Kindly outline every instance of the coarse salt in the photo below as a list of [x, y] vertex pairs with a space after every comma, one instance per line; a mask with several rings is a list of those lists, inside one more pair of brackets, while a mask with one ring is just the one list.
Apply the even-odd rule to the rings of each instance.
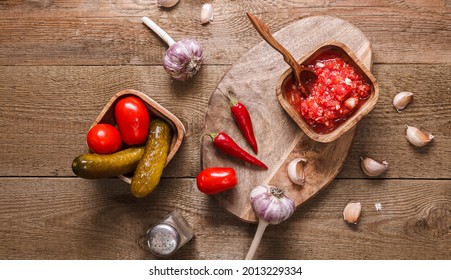
[[375, 203], [375, 207], [376, 211], [378, 211], [382, 210], [382, 204], [380, 202], [376, 202], [378, 203]]

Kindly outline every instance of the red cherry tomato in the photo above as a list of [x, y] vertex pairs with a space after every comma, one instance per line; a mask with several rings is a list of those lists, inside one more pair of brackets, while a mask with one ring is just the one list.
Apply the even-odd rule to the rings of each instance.
[[132, 96], [128, 96], [120, 99], [115, 106], [115, 117], [118, 128], [122, 138], [125, 143], [129, 145], [138, 145], [143, 144], [146, 142], [148, 134], [148, 128], [150, 120], [149, 113], [145, 105], [140, 98]]
[[102, 154], [107, 154], [116, 152], [121, 149], [122, 145], [122, 140], [119, 131], [113, 126], [109, 124], [97, 124], [91, 128], [88, 132], [87, 137], [87, 143], [90, 150], [95, 153]]
[[198, 189], [202, 192], [209, 195], [214, 194], [230, 189], [234, 188], [237, 183], [236, 171], [232, 168], [226, 167], [213, 167], [211, 168], [207, 168], [202, 171], [198, 174], [196, 178], [197, 184]]

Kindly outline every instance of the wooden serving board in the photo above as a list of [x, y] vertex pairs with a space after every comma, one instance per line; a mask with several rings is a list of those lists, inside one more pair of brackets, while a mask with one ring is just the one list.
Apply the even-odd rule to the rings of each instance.
[[[208, 137], [204, 138], [201, 149], [202, 168], [218, 166], [235, 168], [239, 182], [235, 188], [215, 195], [219, 205], [246, 222], [258, 222], [249, 202], [249, 192], [259, 184], [268, 184], [283, 187], [287, 196], [294, 200], [297, 207], [316, 194], [333, 180], [342, 168], [354, 138], [356, 127], [352, 129], [332, 143], [322, 143], [316, 142], [307, 137], [282, 108], [276, 97], [276, 84], [280, 76], [288, 67], [281, 55], [263, 41], [248, 51], [225, 75], [212, 94], [206, 114], [204, 133], [224, 131], [229, 135], [242, 147], [251, 154], [254, 154], [234, 122], [229, 107], [229, 103], [225, 94], [228, 86], [232, 87], [238, 100], [245, 104], [250, 113], [259, 149], [257, 157], [270, 167], [267, 171], [223, 154], [215, 149]], [[274, 37], [298, 59], [316, 46], [328, 40], [337, 40], [348, 46], [367, 67], [371, 70], [372, 58], [370, 43], [359, 29], [342, 19], [324, 16], [314, 16], [299, 20], [274, 33]], [[306, 182], [303, 187], [292, 184], [287, 174], [287, 163], [301, 155], [308, 158], [308, 162], [305, 166]]]

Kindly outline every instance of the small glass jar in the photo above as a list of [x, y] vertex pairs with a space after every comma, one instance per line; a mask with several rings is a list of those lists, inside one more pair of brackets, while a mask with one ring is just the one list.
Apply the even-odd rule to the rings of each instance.
[[169, 257], [185, 244], [193, 237], [194, 233], [192, 228], [178, 211], [173, 211], [161, 221], [148, 230], [146, 234], [148, 247], [153, 254], [159, 257]]

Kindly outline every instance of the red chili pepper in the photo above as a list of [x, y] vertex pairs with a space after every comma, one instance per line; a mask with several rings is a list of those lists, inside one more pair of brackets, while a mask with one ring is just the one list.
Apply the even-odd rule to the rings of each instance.
[[211, 133], [208, 135], [212, 138], [214, 146], [226, 154], [237, 158], [245, 161], [252, 164], [268, 169], [268, 167], [262, 162], [245, 151], [240, 147], [238, 145], [230, 136], [223, 132], [217, 133]]
[[258, 149], [256, 140], [254, 134], [251, 118], [249, 113], [247, 109], [244, 104], [243, 104], [237, 100], [232, 98], [229, 93], [233, 91], [229, 87], [227, 95], [230, 101], [230, 108], [234, 119], [240, 130], [248, 143], [256, 154], [258, 153]]
[[237, 183], [237, 179], [235, 170], [230, 167], [211, 167], [203, 170], [197, 175], [196, 180], [198, 189], [202, 192], [210, 195], [214, 194], [230, 189], [234, 188]]

